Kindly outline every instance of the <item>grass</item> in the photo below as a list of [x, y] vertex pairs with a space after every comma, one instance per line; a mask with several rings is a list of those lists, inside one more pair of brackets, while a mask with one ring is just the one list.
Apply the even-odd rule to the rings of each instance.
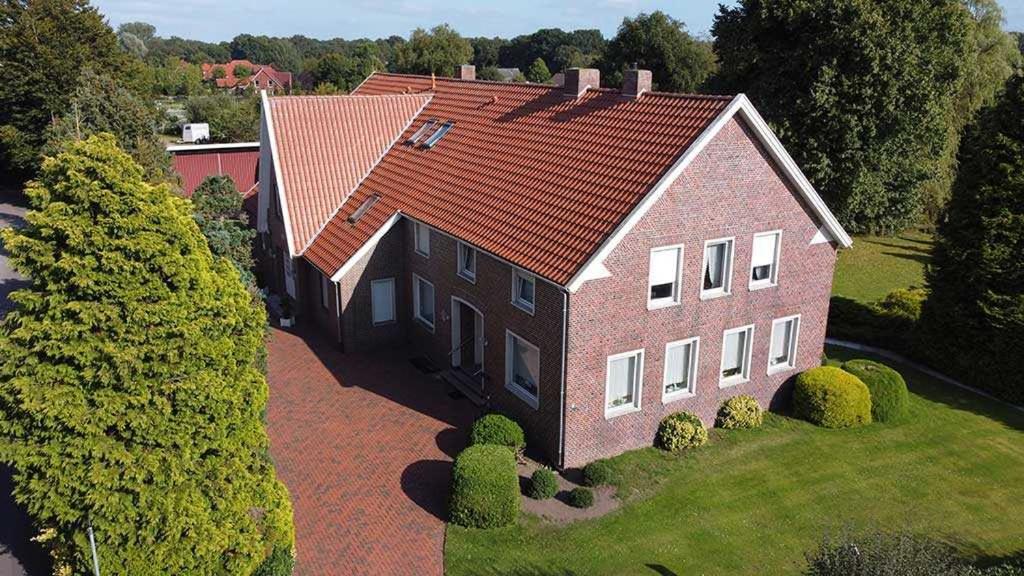
[[[825, 533], [882, 526], [932, 536], [957, 546], [967, 557], [1003, 557], [1024, 550], [1020, 521], [1024, 516], [1024, 413], [948, 386], [908, 368], [891, 364], [903, 373], [911, 388], [910, 415], [903, 424], [875, 424], [854, 430], [825, 430], [785, 416], [768, 414], [761, 430], [713, 431], [709, 445], [678, 457], [650, 449], [632, 451], [612, 460], [618, 475], [618, 491], [628, 502], [619, 510], [601, 518], [558, 527], [525, 515], [516, 526], [494, 530], [472, 530], [449, 526], [444, 550], [447, 575], [679, 574], [793, 574], [802, 570], [805, 555]], [[837, 349], [828, 353], [846, 360], [851, 355]]]
[[924, 270], [929, 260], [932, 246], [932, 237], [929, 233], [909, 231], [892, 237], [859, 236], [854, 238], [853, 248], [840, 250], [833, 283], [833, 296], [842, 296], [865, 304], [882, 298], [894, 289], [924, 285]]

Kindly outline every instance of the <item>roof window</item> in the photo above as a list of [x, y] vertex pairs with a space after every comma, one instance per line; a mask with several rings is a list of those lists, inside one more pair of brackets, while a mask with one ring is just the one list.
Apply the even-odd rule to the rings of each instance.
[[428, 148], [428, 149], [434, 147], [454, 125], [453, 121], [450, 120], [445, 122], [423, 143], [423, 147]]
[[405, 144], [414, 145], [427, 136], [430, 131], [434, 129], [438, 122], [438, 119], [428, 119], [406, 142]]
[[366, 199], [347, 219], [348, 224], [356, 224], [362, 216], [380, 200], [380, 196], [378, 194], [374, 194]]

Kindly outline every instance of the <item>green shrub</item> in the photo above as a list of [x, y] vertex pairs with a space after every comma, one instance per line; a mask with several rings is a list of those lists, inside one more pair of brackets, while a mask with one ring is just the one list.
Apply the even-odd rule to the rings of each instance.
[[911, 327], [918, 322], [921, 316], [922, 306], [927, 297], [927, 293], [923, 288], [912, 287], [903, 289], [896, 289], [874, 304], [875, 309], [884, 317], [904, 322], [907, 327]]
[[272, 552], [257, 569], [252, 576], [291, 576], [293, 572], [295, 563], [295, 559], [291, 549], [284, 547], [275, 547]]
[[842, 365], [842, 369], [856, 376], [866, 385], [870, 392], [872, 407], [871, 411], [873, 420], [881, 422], [891, 422], [900, 420], [906, 416], [909, 399], [909, 395], [906, 383], [900, 374], [891, 368], [883, 364], [868, 360], [859, 359], [846, 362]]
[[808, 555], [805, 576], [878, 576], [890, 574], [904, 576], [966, 576], [971, 573], [970, 568], [963, 560], [957, 557], [954, 550], [942, 544], [926, 539], [906, 534], [893, 534], [877, 532], [869, 535], [832, 537], [825, 538], [816, 551]]
[[594, 496], [591, 489], [584, 487], [576, 487], [568, 493], [568, 502], [570, 506], [583, 509], [591, 507], [594, 502]]
[[525, 438], [523, 430], [516, 422], [505, 416], [498, 414], [487, 414], [476, 421], [473, 425], [470, 436], [470, 445], [486, 444], [506, 446], [518, 453], [525, 449]]
[[871, 399], [868, 387], [855, 376], [839, 368], [828, 366], [822, 366], [805, 371], [797, 377], [793, 397], [793, 407], [796, 415], [818, 425], [828, 428], [841, 428], [855, 426], [871, 422]]
[[582, 482], [584, 486], [595, 487], [612, 483], [613, 472], [610, 463], [606, 460], [596, 460], [586, 465], [582, 471]]
[[717, 425], [726, 429], [759, 428], [763, 421], [763, 413], [756, 399], [749, 395], [739, 395], [726, 400], [721, 407], [718, 414]]
[[668, 451], [675, 452], [688, 448], [694, 448], [702, 445], [708, 440], [708, 434], [700, 419], [694, 415], [687, 412], [679, 412], [666, 417], [660, 422], [656, 438], [657, 446]]
[[481, 528], [490, 528], [508, 525], [515, 521], [520, 507], [520, 498], [515, 456], [508, 447], [495, 445], [472, 445], [458, 455], [454, 463], [450, 512], [452, 522], [461, 526]]
[[539, 468], [531, 476], [531, 481], [527, 493], [530, 498], [541, 500], [553, 497], [558, 492], [558, 483], [556, 475], [553, 471], [547, 468]]

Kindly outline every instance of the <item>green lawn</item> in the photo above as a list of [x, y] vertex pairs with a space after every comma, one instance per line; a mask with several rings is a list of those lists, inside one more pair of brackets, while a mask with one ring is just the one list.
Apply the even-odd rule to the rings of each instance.
[[833, 295], [846, 297], [864, 303], [880, 299], [894, 289], [915, 286], [923, 286], [925, 266], [930, 258], [932, 239], [929, 233], [911, 231], [892, 237], [859, 236], [854, 238], [854, 246], [840, 251], [833, 282]]
[[[823, 532], [879, 526], [904, 529], [946, 540], [971, 557], [998, 557], [1024, 550], [1024, 413], [950, 387], [899, 365], [892, 365], [903, 372], [912, 390], [910, 418], [900, 426], [875, 424], [855, 430], [829, 431], [780, 415], [768, 415], [764, 428], [752, 431], [712, 431], [710, 444], [677, 458], [649, 448], [628, 453], [613, 460], [621, 476], [619, 490], [629, 503], [604, 518], [558, 527], [525, 516], [515, 527], [486, 531], [449, 527], [444, 551], [447, 574], [559, 575], [582, 574], [709, 574], [793, 574], [801, 569], [805, 552], [814, 547]], [[848, 357], [844, 351], [829, 350], [829, 356]]]

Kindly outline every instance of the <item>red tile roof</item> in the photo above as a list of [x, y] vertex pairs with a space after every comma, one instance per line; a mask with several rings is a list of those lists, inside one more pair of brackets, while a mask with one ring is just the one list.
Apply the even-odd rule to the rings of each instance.
[[403, 132], [430, 99], [430, 95], [388, 95], [384, 96], [287, 96], [270, 98], [270, 116], [273, 123], [275, 143], [281, 170], [279, 177], [284, 192], [293, 252], [299, 255]]
[[249, 148], [178, 150], [173, 150], [173, 167], [182, 179], [182, 192], [188, 198], [206, 177], [225, 175], [231, 177], [240, 193], [247, 197], [256, 192], [257, 177], [257, 167], [260, 155], [258, 143]]
[[[434, 95], [426, 107], [303, 254], [318, 269], [332, 275], [397, 211], [439, 229], [561, 285], [565, 285], [626, 216], [728, 104], [732, 98], [645, 93], [639, 100], [627, 99], [614, 90], [589, 90], [578, 99], [563, 96], [560, 87], [446, 79], [428, 77], [375, 73], [356, 90], [360, 96], [409, 93]], [[431, 150], [405, 145], [403, 141], [430, 118], [455, 121], [455, 127]], [[354, 226], [345, 220], [373, 193], [382, 197]], [[287, 152], [295, 156], [290, 164], [301, 165], [302, 158], [315, 167], [317, 151], [307, 146]], [[329, 123], [312, 113], [313, 101], [303, 98], [293, 103], [310, 111], [307, 124]]]

